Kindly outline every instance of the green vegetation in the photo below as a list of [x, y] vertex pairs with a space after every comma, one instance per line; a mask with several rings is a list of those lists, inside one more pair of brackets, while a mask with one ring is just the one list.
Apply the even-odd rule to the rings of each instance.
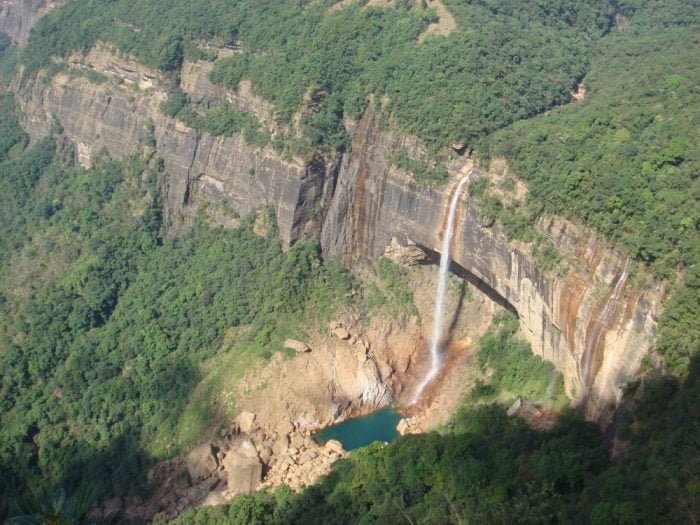
[[667, 303], [659, 323], [657, 342], [657, 348], [664, 358], [665, 364], [671, 373], [681, 376], [685, 375], [694, 356], [700, 354], [700, 267], [697, 263], [688, 268], [684, 279]]
[[113, 513], [103, 519], [97, 519], [91, 516], [91, 512], [94, 501], [93, 497], [88, 490], [81, 490], [68, 497], [66, 490], [62, 488], [50, 495], [39, 495], [35, 494], [25, 499], [17, 505], [17, 514], [12, 518], [4, 522], [8, 524], [27, 525], [63, 524], [78, 525], [115, 525], [124, 521], [122, 513]]
[[17, 110], [12, 95], [8, 94], [0, 99], [0, 163], [10, 158], [18, 156], [26, 146], [28, 144], [29, 138], [19, 124], [18, 119]]
[[410, 158], [406, 150], [402, 149], [389, 156], [389, 163], [414, 175], [418, 181], [424, 184], [440, 184], [446, 182], [449, 177], [447, 170], [440, 166], [431, 167], [424, 163]]
[[472, 393], [473, 399], [489, 399], [498, 398], [505, 401], [512, 400], [515, 396], [520, 395], [534, 401], [559, 408], [565, 408], [569, 402], [565, 394], [562, 375], [554, 369], [552, 364], [533, 354], [530, 344], [516, 336], [519, 324], [517, 317], [509, 312], [505, 312], [494, 317], [494, 327], [480, 339], [477, 357], [477, 364], [487, 377], [486, 381], [480, 380]]
[[340, 461], [329, 475], [297, 496], [283, 489], [273, 493], [264, 492], [237, 499], [228, 506], [194, 509], [182, 515], [175, 523], [209, 524], [362, 523], [591, 523], [601, 525], [615, 523], [693, 523], [700, 515], [698, 441], [700, 425], [696, 404], [700, 398], [700, 359], [695, 358], [688, 377], [682, 384], [670, 377], [648, 380], [630, 400], [617, 436], [629, 448], [612, 463], [596, 426], [581, 420], [574, 412], [563, 413], [555, 429], [541, 433], [530, 430], [520, 420], [508, 420], [503, 407], [492, 405], [463, 409], [454, 419], [451, 430], [442, 436], [436, 433], [403, 437], [388, 446], [377, 444], [354, 452], [350, 458]]
[[696, 204], [700, 190], [700, 154], [697, 137], [700, 114], [694, 82], [700, 75], [698, 42], [693, 37], [693, 10], [683, 2], [642, 2], [622, 5], [630, 18], [628, 31], [615, 31], [601, 41], [585, 81], [587, 99], [495, 134], [491, 140], [491, 152], [507, 157], [517, 174], [527, 181], [532, 208], [572, 218], [590, 225], [612, 241], [621, 243], [635, 258], [651, 266], [656, 275], [667, 279], [681, 266], [687, 266], [700, 260], [700, 207]]
[[264, 147], [270, 140], [269, 133], [261, 128], [260, 122], [253, 116], [237, 109], [231, 104], [222, 104], [198, 114], [190, 105], [186, 95], [180, 90], [176, 88], [160, 106], [162, 112], [171, 117], [177, 118], [190, 127], [204, 131], [212, 135], [218, 135], [231, 136], [235, 133], [242, 133], [246, 142], [257, 147]]
[[71, 490], [86, 484], [94, 487], [96, 497], [144, 490], [146, 469], [153, 461], [185, 449], [234, 415], [235, 398], [220, 406], [211, 404], [211, 393], [230, 385], [249, 367], [282, 349], [283, 337], [315, 322], [326, 322], [337, 306], [346, 302], [354, 281], [337, 263], [321, 263], [317, 244], [298, 245], [284, 254], [278, 242], [253, 235], [251, 217], [239, 229], [227, 231], [198, 224], [177, 239], [162, 240], [158, 167], [136, 157], [119, 162], [97, 157], [89, 170], [72, 167], [72, 151], [56, 137], [39, 142], [20, 156], [0, 163], [0, 187], [6, 200], [2, 208], [0, 291], [0, 469], [0, 492], [7, 498], [23, 493], [28, 486], [39, 492], [61, 485]]
[[531, 243], [531, 252], [538, 264], [538, 267], [544, 271], [556, 270], [560, 263], [560, 257], [551, 240], [536, 230], [534, 224], [542, 210], [541, 206], [531, 200], [525, 203], [513, 202], [505, 204], [494, 193], [487, 178], [481, 177], [469, 185], [469, 194], [475, 201], [481, 216], [491, 223], [498, 222], [509, 239], [515, 239]]
[[381, 257], [376, 264], [377, 279], [367, 286], [364, 302], [367, 312], [379, 311], [389, 316], [405, 316], [416, 315], [417, 311], [413, 301], [413, 294], [410, 288], [408, 270], [387, 258]]
[[251, 79], [256, 92], [274, 103], [287, 122], [302, 107], [305, 94], [316, 100], [315, 108], [303, 124], [312, 147], [346, 148], [343, 116], [357, 117], [367, 104], [369, 94], [386, 99], [385, 115], [402, 129], [421, 136], [434, 152], [452, 142], [472, 142], [519, 119], [530, 117], [569, 100], [571, 87], [586, 73], [592, 44], [610, 28], [614, 8], [606, 2], [568, 0], [523, 5], [517, 1], [444, 2], [456, 19], [457, 29], [446, 37], [433, 37], [419, 43], [418, 37], [435, 18], [435, 11], [409, 0], [397, 1], [394, 8], [366, 7], [361, 0], [341, 9], [330, 10], [333, 0], [291, 2], [211, 0], [197, 3], [181, 0], [139, 2], [134, 0], [85, 0], [51, 12], [39, 21], [23, 58], [30, 71], [49, 65], [51, 56], [67, 56], [72, 50], [89, 48], [97, 39], [109, 42], [148, 65], [177, 74], [185, 56], [202, 57], [201, 42], [243, 45], [243, 54], [217, 62], [211, 79], [225, 86], [234, 86], [243, 78]]
[[0, 33], [0, 81], [4, 84], [9, 84], [17, 64], [18, 56], [17, 50], [7, 35]]

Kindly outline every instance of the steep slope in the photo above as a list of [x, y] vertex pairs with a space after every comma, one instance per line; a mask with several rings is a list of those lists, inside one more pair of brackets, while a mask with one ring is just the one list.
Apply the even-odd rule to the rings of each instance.
[[[72, 69], [49, 78], [18, 78], [15, 83], [30, 134], [38, 138], [49, 131], [54, 118], [77, 146], [78, 161], [86, 166], [102, 147], [116, 157], [127, 155], [151, 134], [168, 175], [165, 212], [171, 231], [181, 230], [183, 217], [190, 216], [198, 207], [225, 202], [241, 215], [261, 206], [273, 206], [285, 246], [317, 234], [327, 255], [342, 257], [349, 264], [363, 257], [378, 258], [394, 237], [403, 245], [410, 242], [431, 250], [439, 249], [441, 228], [452, 185], [427, 187], [417, 184], [410, 173], [391, 164], [391, 152], [406, 148], [414, 157], [422, 153], [418, 139], [379, 130], [378, 115], [371, 106], [349, 130], [352, 140], [352, 153], [325, 161], [319, 157], [309, 162], [282, 159], [270, 146], [262, 148], [248, 145], [241, 135], [213, 137], [168, 118], [159, 111], [159, 103], [165, 96], [161, 74], [115, 56], [106, 47], [98, 47], [83, 56], [74, 56], [69, 63]], [[622, 386], [634, 376], [644, 355], [651, 349], [664, 289], [642, 273], [635, 286], [619, 297], [619, 304], [601, 328], [598, 319], [623, 271], [626, 257], [610, 248], [592, 232], [555, 218], [543, 218], [536, 228], [555, 244], [562, 258], [572, 264], [567, 276], [541, 270], [528, 245], [509, 241], [499, 226], [484, 220], [476, 207], [466, 203], [460, 214], [453, 260], [491, 293], [517, 310], [535, 352], [554, 363], [566, 378], [567, 389], [573, 398], [587, 405], [591, 417], [599, 417], [619, 400]], [[182, 86], [195, 98], [226, 99], [251, 112], [260, 111], [243, 90], [207, 90], [206, 67], [186, 63]], [[458, 156], [447, 167], [454, 178], [469, 162]], [[98, 84], [75, 72], [92, 71], [107, 75], [109, 80]], [[492, 176], [482, 169], [481, 177]]]
[[[276, 3], [268, 12], [257, 2], [214, 2], [195, 14], [187, 2], [176, 2], [162, 24], [152, 24], [157, 4], [91, 0], [73, 4], [44, 18], [11, 85], [33, 145], [54, 134], [70, 141], [78, 165], [101, 168], [105, 155], [125, 160], [138, 151], [159, 174], [163, 217], [161, 233], [176, 243], [201, 220], [229, 228], [240, 224], [240, 217], [267, 207], [274, 212], [282, 245], [295, 260], [305, 241], [318, 240], [325, 259], [337, 258], [360, 273], [383, 254], [409, 253], [417, 259], [435, 262], [456, 182], [472, 169], [475, 181], [458, 208], [452, 271], [498, 305], [515, 313], [534, 353], [553, 363], [563, 375], [567, 393], [589, 418], [608, 425], [627, 389], [626, 403], [645, 402], [628, 397], [638, 375], [655, 370], [687, 374], [697, 348], [698, 158], [694, 135], [698, 124], [693, 62], [696, 37], [677, 55], [695, 26], [686, 2], [629, 2], [614, 6], [572, 2], [525, 8], [528, 24], [518, 24], [511, 2], [443, 2], [457, 23], [447, 36], [424, 36], [435, 16], [415, 2], [359, 3]], [[304, 407], [314, 425], [334, 417], [338, 367], [350, 372], [338, 396], [352, 398], [343, 415], [402, 398], [399, 387], [410, 386], [426, 365], [416, 343], [429, 327], [403, 323], [397, 326], [411, 336], [403, 349], [378, 337], [387, 355], [335, 358], [336, 346], [313, 355], [324, 399]], [[28, 25], [49, 5], [8, 0], [2, 19], [17, 42], [25, 42]], [[586, 480], [602, 474], [602, 452], [590, 427], [575, 424], [553, 432], [585, 437]], [[567, 498], [583, 489], [583, 478], [567, 486], [553, 471], [554, 489]], [[271, 19], [260, 33], [251, 17], [259, 7]], [[692, 464], [686, 473], [673, 466], [673, 480], [693, 478]], [[217, 9], [228, 9], [212, 29], [204, 28]], [[72, 33], [60, 28], [69, 22], [90, 30]], [[638, 87], [638, 67], [654, 78]], [[295, 372], [298, 362], [275, 369], [281, 375]], [[682, 429], [678, 442], [690, 450], [693, 445]], [[272, 446], [265, 429], [257, 446]], [[664, 399], [675, 404], [678, 383]], [[589, 489], [603, 494], [608, 479]], [[37, 208], [51, 214], [54, 204], [46, 202]], [[540, 438], [513, 432], [531, 444]], [[32, 429], [23, 443], [30, 447], [35, 435]], [[551, 488], [548, 481], [540, 487], [545, 498]], [[693, 492], [683, 484], [681, 500]], [[671, 285], [681, 290], [669, 300]], [[210, 414], [202, 410], [197, 425]]]

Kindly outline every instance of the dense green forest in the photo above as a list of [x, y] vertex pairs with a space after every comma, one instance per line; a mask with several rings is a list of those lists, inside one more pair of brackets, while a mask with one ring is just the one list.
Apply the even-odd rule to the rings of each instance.
[[394, 8], [367, 7], [364, 1], [355, 2], [342, 9], [330, 10], [333, 0], [276, 2], [211, 0], [205, 3], [184, 1], [89, 0], [73, 2], [39, 20], [23, 59], [31, 70], [48, 65], [52, 56], [90, 47], [97, 40], [108, 41], [151, 66], [176, 73], [185, 57], [208, 58], [200, 43], [241, 44], [246, 52], [217, 62], [211, 78], [224, 86], [234, 86], [243, 78], [250, 78], [257, 92], [275, 104], [287, 120], [301, 107], [306, 92], [320, 94], [321, 107], [302, 123], [313, 145], [328, 144], [339, 149], [344, 147], [343, 116], [357, 117], [367, 104], [367, 95], [387, 96], [386, 115], [406, 131], [420, 135], [433, 150], [455, 141], [468, 143], [515, 120], [529, 117], [569, 100], [569, 92], [585, 72], [592, 43], [610, 28], [613, 6], [606, 2], [564, 0], [556, 2], [523, 3], [515, 1], [445, 2], [463, 31], [418, 43], [418, 37], [435, 18], [435, 12], [409, 0], [396, 1]]
[[[307, 244], [283, 253], [273, 230], [269, 240], [252, 234], [252, 218], [233, 231], [211, 228], [203, 221], [186, 234], [174, 240], [160, 239], [159, 169], [157, 160], [134, 157], [118, 162], [101, 157], [89, 170], [73, 167], [71, 149], [58, 138], [48, 138], [0, 163], [0, 188], [5, 198], [2, 210], [0, 290], [0, 369], [2, 396], [0, 400], [0, 492], [7, 498], [31, 488], [38, 491], [61, 485], [73, 491], [86, 483], [94, 487], [96, 496], [142, 490], [148, 465], [201, 439], [201, 433], [214, 431], [231, 413], [210, 413], [211, 403], [192, 395], [196, 386], [212, 379], [204, 371], [226, 365], [231, 379], [239, 375], [257, 359], [268, 359], [303, 316], [305, 323], [327, 318], [344, 301], [353, 279], [334, 263], [319, 264], [318, 246]], [[10, 99], [3, 101], [3, 143], [25, 144], [26, 138], [17, 128]], [[224, 336], [235, 327], [246, 327], [233, 339]]]

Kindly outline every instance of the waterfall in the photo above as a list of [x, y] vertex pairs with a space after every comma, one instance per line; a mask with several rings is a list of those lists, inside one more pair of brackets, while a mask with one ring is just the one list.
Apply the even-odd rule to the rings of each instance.
[[441, 367], [442, 361], [440, 353], [440, 340], [441, 336], [445, 293], [447, 288], [447, 277], [451, 261], [450, 254], [451, 243], [454, 231], [456, 210], [462, 190], [469, 180], [472, 173], [471, 171], [462, 178], [456, 188], [449, 207], [447, 223], [442, 242], [440, 265], [433, 318], [433, 329], [430, 349], [431, 357], [431, 367], [416, 391], [411, 402], [412, 405], [419, 399], [427, 385], [435, 378]]
[[626, 283], [629, 273], [629, 257], [625, 262], [623, 270], [614, 287], [613, 292], [606, 303], [604, 308], [599, 318], [600, 322], [605, 326], [607, 326], [615, 312], [616, 307], [623, 287]]
[[595, 372], [595, 368], [598, 364], [600, 350], [603, 344], [606, 333], [610, 326], [610, 324], [617, 314], [617, 309], [621, 294], [629, 276], [629, 268], [630, 262], [629, 257], [625, 262], [624, 266], [614, 285], [611, 293], [599, 314], [592, 322], [586, 334], [585, 352], [583, 358], [583, 380], [586, 388], [590, 388], [594, 378]]

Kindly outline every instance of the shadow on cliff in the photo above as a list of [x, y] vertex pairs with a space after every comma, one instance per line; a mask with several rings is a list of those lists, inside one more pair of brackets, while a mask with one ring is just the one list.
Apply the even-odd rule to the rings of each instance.
[[[449, 271], [456, 275], [461, 279], [469, 283], [495, 303], [519, 317], [517, 309], [507, 300], [485, 282], [462, 266], [458, 264], [453, 260], [450, 264]], [[425, 252], [427, 256], [420, 264], [424, 265], [431, 264], [439, 267], [441, 254], [425, 246], [419, 245], [420, 249]], [[461, 309], [461, 301], [459, 306]]]

